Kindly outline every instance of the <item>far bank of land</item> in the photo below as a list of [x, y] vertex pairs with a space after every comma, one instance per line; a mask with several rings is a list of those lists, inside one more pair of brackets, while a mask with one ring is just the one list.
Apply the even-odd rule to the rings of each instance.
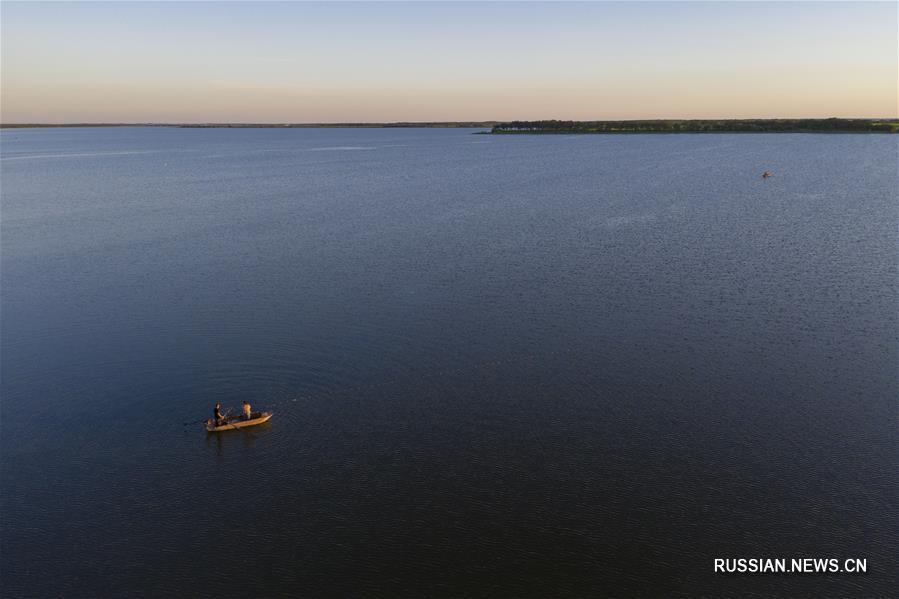
[[502, 134], [597, 134], [674, 133], [899, 133], [899, 119], [863, 119], [827, 118], [823, 119], [738, 119], [582, 121], [560, 120], [517, 121], [403, 122], [368, 123], [364, 122], [326, 123], [1, 123], [0, 128], [7, 129], [65, 127], [165, 127], [188, 128], [410, 128], [468, 128], [487, 129], [477, 133]]
[[497, 123], [491, 129], [492, 134], [616, 134], [639, 133], [841, 133], [899, 133], [899, 119], [854, 119], [828, 118], [824, 119], [733, 119], [711, 120], [635, 120], [613, 121], [570, 121], [556, 120], [534, 121], [514, 121]]

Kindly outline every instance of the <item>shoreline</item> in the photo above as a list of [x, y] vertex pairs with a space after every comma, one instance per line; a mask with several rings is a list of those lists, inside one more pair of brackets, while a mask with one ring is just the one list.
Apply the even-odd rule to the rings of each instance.
[[608, 134], [621, 135], [637, 134], [734, 133], [899, 133], [899, 119], [887, 118], [828, 118], [822, 119], [704, 119], [679, 120], [671, 119], [600, 121], [569, 121], [553, 120], [531, 121], [455, 121], [369, 123], [363, 122], [329, 123], [0, 123], [0, 130], [51, 128], [85, 128], [140, 127], [213, 129], [336, 129], [431, 128], [454, 129], [487, 129], [476, 134], [509, 135]]
[[660, 119], [601, 121], [564, 121], [558, 120], [501, 122], [492, 127], [490, 133], [500, 135], [535, 134], [623, 134], [734, 133], [899, 133], [899, 119], [867, 118], [831, 118], [820, 119], [805, 118], [777, 119]]

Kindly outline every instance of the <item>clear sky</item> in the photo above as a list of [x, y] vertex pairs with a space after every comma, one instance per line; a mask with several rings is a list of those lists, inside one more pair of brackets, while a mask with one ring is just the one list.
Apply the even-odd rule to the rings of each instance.
[[2, 58], [0, 113], [3, 122], [303, 122], [561, 119], [897, 116], [897, 4], [893, 2], [761, 2], [417, 3], [281, 2], [31, 3], [3, 1], [0, 7]]

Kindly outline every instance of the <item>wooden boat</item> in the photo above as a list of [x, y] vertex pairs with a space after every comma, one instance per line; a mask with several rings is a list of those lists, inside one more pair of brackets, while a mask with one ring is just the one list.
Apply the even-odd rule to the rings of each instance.
[[212, 418], [206, 421], [206, 430], [209, 432], [220, 432], [258, 425], [267, 422], [272, 416], [272, 412], [253, 412], [250, 419], [244, 420], [237, 416], [228, 417], [225, 424], [216, 427]]

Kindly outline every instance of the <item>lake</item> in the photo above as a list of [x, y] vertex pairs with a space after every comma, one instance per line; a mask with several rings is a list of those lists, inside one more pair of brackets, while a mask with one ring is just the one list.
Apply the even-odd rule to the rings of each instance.
[[[199, 129], [126, 127], [5, 130], [1, 132], [0, 349], [2, 484], [0, 567], [4, 596], [405, 596], [836, 597], [890, 595], [897, 582], [897, 363], [897, 167], [899, 136], [850, 134], [491, 136], [464, 129]], [[867, 574], [715, 575], [714, 558], [866, 558]], [[236, 409], [244, 399], [275, 414], [270, 423], [244, 431], [208, 435], [198, 421], [210, 416], [215, 401]]]

